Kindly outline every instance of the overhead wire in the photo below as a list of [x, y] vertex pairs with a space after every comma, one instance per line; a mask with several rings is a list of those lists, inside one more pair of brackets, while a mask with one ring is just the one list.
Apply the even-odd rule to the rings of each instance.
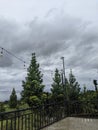
[[[1, 55], [3, 55], [3, 51], [4, 51], [13, 57], [14, 57], [18, 60], [24, 63], [24, 64], [24, 68], [27, 66], [25, 64], [29, 64], [27, 63], [26, 62], [26, 61], [21, 58], [17, 56], [13, 53], [4, 48], [0, 46], [1, 50]], [[49, 80], [50, 78], [50, 77], [46, 75], [45, 75]], [[41, 68], [43, 72], [44, 70], [45, 72], [45, 70]], [[50, 69], [50, 71], [51, 71], [51, 70]]]
[[24, 63], [26, 63], [24, 60], [19, 57], [18, 57], [14, 54], [6, 49], [0, 46], [1, 50], [2, 48], [1, 52], [3, 55], [3, 50], [9, 54], [10, 55], [14, 57]]
[[27, 65], [26, 61], [25, 61], [21, 58], [17, 56], [13, 53], [4, 48], [0, 46], [1, 50], [1, 56], [3, 56], [3, 51], [4, 51], [8, 54], [20, 61], [23, 62], [24, 66], [24, 69], [26, 69], [26, 63]]

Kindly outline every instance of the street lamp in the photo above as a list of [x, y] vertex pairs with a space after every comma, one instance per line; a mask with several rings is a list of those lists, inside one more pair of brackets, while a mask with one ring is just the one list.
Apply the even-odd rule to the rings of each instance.
[[[63, 67], [62, 80], [64, 81], [62, 81], [64, 89], [64, 97], [66, 100], [66, 97], [68, 101], [68, 94], [67, 90], [66, 81], [65, 70], [65, 66], [64, 57], [61, 57], [61, 58], [63, 62]], [[63, 82], [64, 82], [64, 83], [63, 84]]]
[[93, 84], [94, 82], [96, 93], [97, 91], [97, 84], [98, 86], [97, 80], [93, 80]]
[[66, 81], [65, 70], [65, 66], [64, 57], [61, 57], [61, 58], [63, 62], [63, 69], [62, 80], [63, 78], [62, 84], [64, 82], [63, 86], [64, 86], [65, 91], [66, 91], [64, 95], [66, 94], [66, 97], [68, 101], [69, 99], [68, 94], [68, 90], [66, 85]]
[[64, 85], [65, 83], [65, 66], [64, 57], [61, 57], [61, 58], [63, 62], [63, 69], [64, 81]]
[[4, 56], [3, 55], [3, 48], [1, 48], [0, 57]]

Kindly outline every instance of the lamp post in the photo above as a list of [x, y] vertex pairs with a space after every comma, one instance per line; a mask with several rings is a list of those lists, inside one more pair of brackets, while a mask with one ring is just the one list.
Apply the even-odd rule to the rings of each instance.
[[64, 99], [66, 99], [67, 93], [67, 89], [65, 85], [66, 84], [65, 77], [65, 66], [64, 57], [61, 57], [63, 63], [62, 76], [62, 80], [64, 92]]
[[61, 57], [61, 58], [63, 62], [63, 69], [64, 81], [64, 86], [65, 84], [65, 66], [64, 57]]
[[1, 48], [0, 57], [4, 56], [3, 55], [3, 48]]
[[65, 66], [64, 57], [61, 57], [63, 64], [63, 70], [64, 80], [64, 84], [65, 82]]
[[[63, 90], [64, 94], [64, 98], [65, 106], [65, 109], [67, 105], [67, 115], [71, 114], [70, 113], [69, 108], [70, 110], [69, 102], [68, 91], [67, 90], [66, 81], [65, 70], [65, 66], [64, 57], [61, 57], [61, 58], [63, 62], [63, 69], [62, 80], [64, 81], [63, 85], [64, 91]], [[66, 114], [66, 109], [65, 112]], [[67, 100], [66, 101], [66, 99], [67, 99]]]
[[64, 94], [64, 98], [65, 96], [67, 100], [69, 100], [67, 87], [66, 84], [66, 79], [65, 70], [65, 66], [64, 57], [61, 57], [61, 58], [63, 62], [63, 73], [62, 71], [63, 75], [62, 73], [62, 79], [63, 81], [62, 82], [64, 87], [65, 93]]
[[98, 89], [97, 88], [97, 84], [98, 86], [97, 80], [93, 80], [93, 84], [94, 82], [96, 93]]

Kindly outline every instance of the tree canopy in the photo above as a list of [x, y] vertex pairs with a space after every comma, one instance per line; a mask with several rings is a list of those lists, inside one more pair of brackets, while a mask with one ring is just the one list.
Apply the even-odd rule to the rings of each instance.
[[72, 72], [72, 70], [70, 70], [69, 79], [69, 99], [72, 100], [77, 100], [80, 92], [80, 87], [78, 86], [80, 86], [78, 82], [77, 82], [75, 77]]
[[11, 108], [16, 108], [17, 104], [17, 97], [16, 92], [14, 87], [10, 96], [9, 105]]
[[40, 100], [44, 89], [44, 85], [42, 84], [43, 82], [43, 78], [42, 80], [43, 75], [42, 75], [40, 70], [39, 69], [39, 64], [37, 62], [35, 53], [32, 53], [32, 57], [30, 65], [27, 70], [28, 71], [27, 76], [25, 79], [25, 81], [22, 81], [22, 85], [23, 89], [21, 93], [22, 99], [30, 106], [32, 106], [34, 104], [35, 100], [39, 102], [41, 102], [37, 100]]
[[53, 77], [53, 82], [51, 90], [52, 94], [56, 97], [57, 96], [63, 92], [62, 83], [60, 74], [58, 69], [56, 69], [55, 72], [54, 79]]

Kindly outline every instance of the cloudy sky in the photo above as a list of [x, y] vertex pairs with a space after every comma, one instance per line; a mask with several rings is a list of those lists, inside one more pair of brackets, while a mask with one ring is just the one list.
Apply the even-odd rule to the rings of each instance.
[[[41, 69], [44, 75], [44, 82], [47, 86], [46, 90], [48, 90], [52, 80], [52, 72], [57, 68], [62, 69], [62, 62], [60, 57], [65, 56], [65, 69], [67, 77], [71, 68], [77, 79], [81, 85], [86, 84], [88, 89], [95, 89], [92, 83], [94, 78], [98, 78], [98, 0], [0, 0], [0, 46], [11, 52], [18, 57], [19, 57], [26, 61], [26, 68], [29, 65], [31, 57], [31, 52], [36, 52], [37, 58], [41, 66]], [[26, 73], [26, 69], [23, 68], [23, 63], [13, 57], [9, 55], [5, 52], [3, 52], [3, 57], [0, 57], [0, 100], [8, 100], [13, 87], [16, 89], [18, 96], [20, 91], [22, 90], [21, 83], [22, 80], [25, 79]]]

